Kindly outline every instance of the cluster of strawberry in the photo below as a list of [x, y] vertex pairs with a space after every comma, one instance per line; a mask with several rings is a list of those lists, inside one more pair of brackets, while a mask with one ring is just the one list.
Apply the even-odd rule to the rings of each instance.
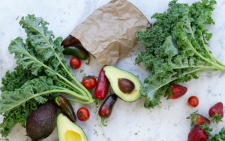
[[211, 130], [212, 132], [212, 128], [209, 128], [209, 124], [212, 122], [216, 122], [217, 123], [221, 121], [224, 115], [223, 114], [223, 103], [221, 102], [219, 102], [217, 103], [209, 109], [209, 112], [210, 120], [204, 116], [198, 113], [197, 111], [191, 114], [187, 119], [191, 119], [191, 126], [193, 127], [188, 136], [188, 141], [207, 141], [211, 135], [210, 132]]

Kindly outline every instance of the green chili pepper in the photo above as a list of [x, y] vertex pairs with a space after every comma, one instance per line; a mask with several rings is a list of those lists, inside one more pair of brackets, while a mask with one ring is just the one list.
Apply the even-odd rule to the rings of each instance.
[[88, 63], [87, 63], [88, 65], [90, 61], [90, 57], [89, 54], [87, 50], [81, 46], [73, 46], [75, 45], [64, 48], [63, 54], [68, 55], [74, 55], [72, 56], [77, 57], [82, 60], [87, 60], [88, 58]]

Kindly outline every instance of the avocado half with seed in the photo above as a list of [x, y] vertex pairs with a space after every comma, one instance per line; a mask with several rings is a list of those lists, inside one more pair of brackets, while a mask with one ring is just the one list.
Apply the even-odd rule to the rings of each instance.
[[112, 88], [116, 95], [120, 97], [123, 100], [129, 102], [135, 101], [139, 99], [141, 95], [140, 96], [140, 91], [141, 83], [137, 77], [131, 73], [117, 68], [112, 66], [107, 66], [105, 67], [104, 68], [105, 74], [109, 81]]
[[72, 122], [71, 121], [69, 118], [62, 114], [59, 114], [57, 118], [57, 123], [58, 133], [59, 141], [88, 141], [88, 140], [84, 132], [79, 126]]

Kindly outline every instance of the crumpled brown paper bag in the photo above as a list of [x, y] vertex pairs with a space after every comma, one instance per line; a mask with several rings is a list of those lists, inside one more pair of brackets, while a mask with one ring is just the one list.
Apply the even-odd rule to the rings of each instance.
[[126, 0], [111, 0], [109, 3], [97, 9], [72, 31], [71, 35], [79, 39], [84, 47], [88, 51], [95, 57], [99, 64], [104, 65], [109, 65], [114, 66], [118, 60], [118, 59], [127, 55], [132, 48], [137, 43], [136, 34], [138, 31], [146, 29], [151, 27], [151, 25], [147, 19], [139, 9], [131, 3]]

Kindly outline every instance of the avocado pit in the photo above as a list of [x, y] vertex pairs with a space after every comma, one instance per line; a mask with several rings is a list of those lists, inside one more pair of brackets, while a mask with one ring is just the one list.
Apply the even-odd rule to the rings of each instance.
[[134, 89], [135, 87], [134, 83], [128, 79], [124, 78], [120, 78], [118, 81], [118, 85], [120, 90], [124, 93], [130, 94]]

